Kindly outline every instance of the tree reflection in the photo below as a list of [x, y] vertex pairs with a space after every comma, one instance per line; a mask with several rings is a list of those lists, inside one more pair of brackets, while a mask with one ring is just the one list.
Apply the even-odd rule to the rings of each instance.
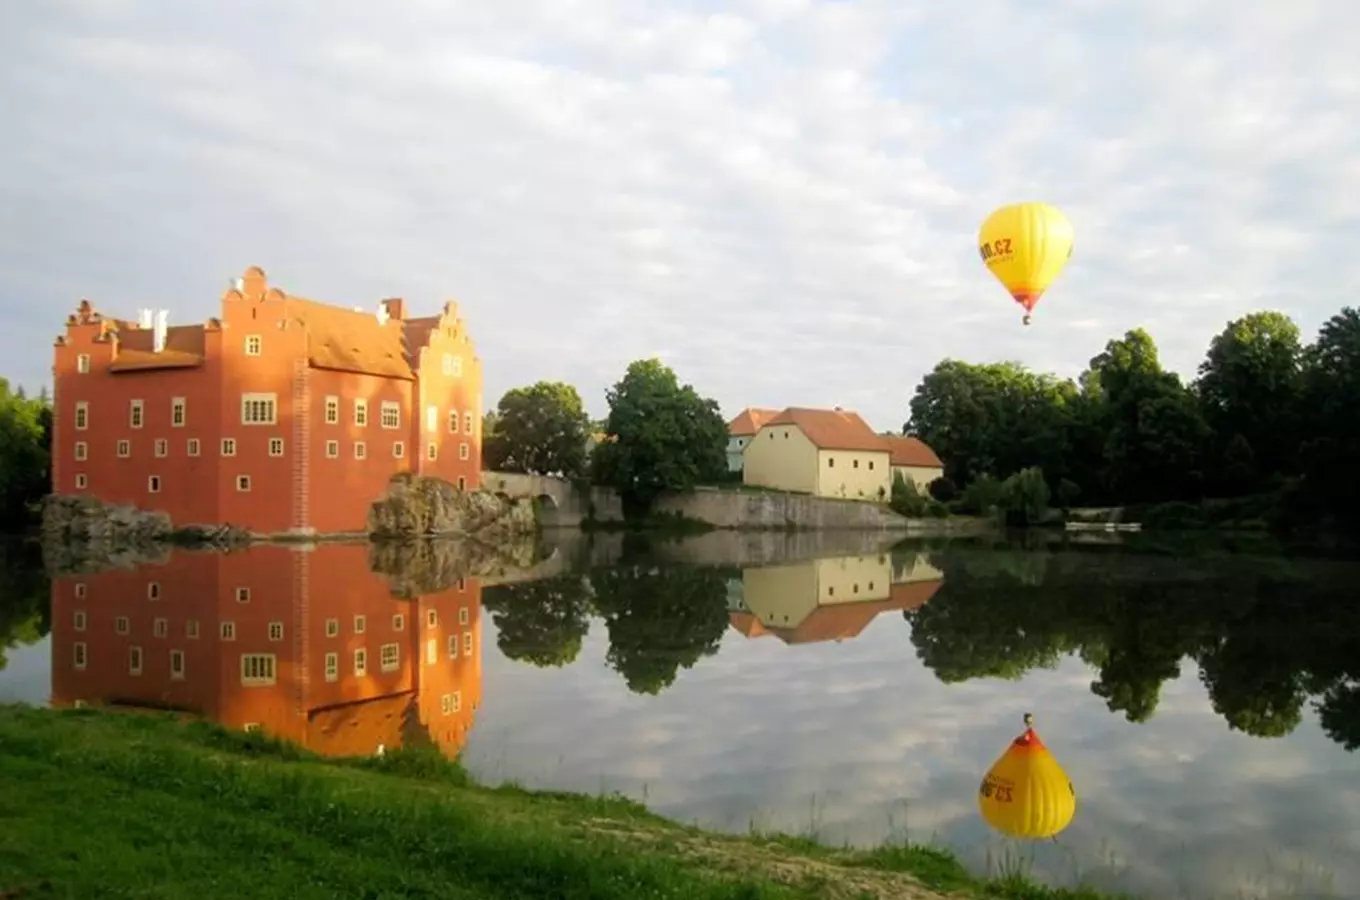
[[716, 653], [728, 621], [726, 598], [728, 570], [662, 565], [634, 565], [592, 572], [596, 611], [605, 621], [611, 643], [606, 660], [624, 678], [631, 691], [655, 695], [673, 683], [680, 668], [690, 668], [703, 657]]
[[568, 665], [578, 657], [588, 627], [588, 618], [591, 612], [589, 584], [580, 574], [488, 587], [483, 591], [483, 605], [491, 613], [498, 633], [497, 645], [506, 657], [544, 667]]
[[7, 668], [7, 650], [36, 643], [50, 632], [50, 582], [42, 566], [41, 555], [36, 545], [16, 543], [0, 543], [0, 672]]
[[1197, 665], [1213, 708], [1232, 729], [1263, 738], [1287, 735], [1300, 723], [1305, 705], [1312, 697], [1325, 733], [1351, 751], [1360, 747], [1360, 605], [1352, 603], [1355, 567], [1315, 562], [1250, 559], [1176, 559], [1093, 552], [1023, 552], [959, 547], [933, 552], [931, 561], [945, 573], [942, 589], [926, 606], [906, 613], [918, 657], [945, 683], [992, 677], [1014, 679], [1074, 652], [1096, 671], [1091, 691], [1131, 722], [1145, 722], [1155, 714], [1163, 684], [1179, 676], [1186, 658]]

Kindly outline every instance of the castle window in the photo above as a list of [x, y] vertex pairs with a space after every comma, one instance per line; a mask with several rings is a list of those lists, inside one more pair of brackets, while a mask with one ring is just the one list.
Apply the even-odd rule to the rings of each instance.
[[459, 452], [459, 459], [465, 461], [470, 458], [470, 445], [465, 441], [460, 443]]
[[334, 459], [338, 458], [339, 454], [339, 441], [335, 440], [327, 440], [325, 448], [325, 454], [327, 458]]
[[396, 643], [382, 644], [380, 650], [380, 665], [383, 672], [392, 672], [399, 668], [400, 660], [400, 646]]
[[161, 489], [161, 477], [156, 475], [148, 476], [148, 493], [159, 493]]
[[241, 402], [241, 420], [243, 425], [277, 425], [277, 398], [275, 393], [247, 393], [242, 395]]
[[284, 439], [275, 437], [269, 440], [268, 450], [270, 457], [282, 457], [284, 454]]
[[366, 459], [366, 444], [362, 441], [356, 441], [354, 444], [354, 458], [358, 460]]
[[395, 441], [392, 446], [392, 454], [394, 458], [400, 459], [404, 457], [404, 443], [400, 441]]
[[427, 459], [433, 461], [437, 459], [438, 455], [438, 445], [433, 442], [427, 443]]
[[356, 399], [354, 402], [354, 424], [361, 427], [366, 426], [368, 419], [368, 410], [367, 401], [363, 399]]
[[236, 490], [239, 492], [251, 492], [251, 478], [247, 475], [238, 475], [236, 478]]
[[142, 674], [143, 664], [143, 655], [141, 647], [135, 646], [129, 648], [129, 674], [134, 675], [138, 675]]
[[90, 370], [90, 356], [87, 354], [80, 354], [77, 358], [77, 372], [81, 374], [87, 374]]
[[245, 355], [255, 357], [261, 356], [262, 350], [262, 337], [259, 335], [249, 335], [245, 337], [244, 346]]
[[116, 455], [120, 458], [126, 458], [130, 457], [130, 440], [123, 439], [116, 442]]
[[80, 401], [75, 404], [74, 416], [75, 418], [75, 428], [78, 430], [86, 430], [88, 426], [88, 401]]
[[241, 685], [246, 686], [270, 686], [276, 683], [276, 654], [241, 654]]
[[165, 458], [168, 454], [168, 439], [156, 439], [154, 446], [154, 455], [158, 458]]
[[138, 429], [142, 427], [144, 422], [144, 401], [140, 399], [134, 399], [130, 401], [129, 410], [129, 424], [131, 428]]
[[198, 457], [200, 454], [200, 440], [197, 438], [189, 438], [186, 443], [186, 452], [189, 457]]
[[74, 443], [74, 459], [78, 461], [84, 461], [87, 459], [88, 451], [86, 442], [82, 441], [79, 441]]
[[464, 432], [471, 436], [474, 432], [475, 424], [473, 412], [467, 411], [464, 415]]
[[380, 410], [380, 426], [385, 429], [396, 429], [400, 427], [400, 404], [394, 401], [383, 401]]
[[275, 642], [283, 641], [284, 635], [284, 626], [282, 622], [277, 621], [268, 623], [268, 637], [270, 641]]
[[459, 414], [456, 409], [449, 412], [448, 429], [449, 433], [457, 433], [459, 430]]
[[438, 410], [436, 406], [427, 406], [426, 429], [429, 431], [434, 431], [437, 429], [438, 415]]
[[82, 473], [75, 474], [75, 488], [82, 491], [88, 487], [88, 479], [86, 474]]
[[187, 412], [186, 399], [181, 397], [172, 398], [171, 423], [173, 427], [183, 427], [186, 423]]
[[87, 615], [85, 611], [81, 610], [76, 610], [73, 615], [73, 630], [80, 632], [85, 632], [87, 625]]
[[339, 672], [339, 654], [335, 652], [330, 652], [325, 655], [325, 680], [328, 682], [334, 682], [338, 680]]
[[325, 422], [328, 424], [338, 424], [339, 420], [339, 398], [335, 396], [327, 396], [325, 399]]
[[221, 442], [221, 455], [225, 457], [234, 457], [236, 454], [236, 441], [232, 438], [223, 438]]
[[185, 658], [183, 650], [170, 650], [170, 672], [172, 680], [182, 680], [185, 676]]
[[442, 359], [442, 371], [444, 375], [451, 376], [455, 374], [454, 367], [454, 362], [455, 358], [452, 354], [444, 353]]
[[86, 668], [88, 659], [87, 646], [85, 642], [77, 642], [73, 644], [73, 668], [77, 670], [83, 670]]
[[354, 651], [354, 675], [362, 677], [366, 675], [366, 660], [367, 656], [365, 648], [359, 648]]

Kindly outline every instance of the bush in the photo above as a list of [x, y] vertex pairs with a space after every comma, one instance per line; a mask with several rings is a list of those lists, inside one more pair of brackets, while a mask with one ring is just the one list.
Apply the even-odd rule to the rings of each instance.
[[948, 507], [943, 503], [937, 500], [931, 500], [927, 506], [928, 513], [931, 517], [938, 518], [947, 518], [950, 514]]
[[891, 497], [889, 505], [892, 510], [900, 515], [910, 518], [920, 518], [926, 513], [927, 501], [920, 493], [913, 480], [907, 479], [899, 472], [894, 474], [893, 479]]
[[1050, 492], [1042, 470], [1037, 467], [1028, 467], [1007, 478], [1002, 485], [1002, 504], [1005, 511], [1008, 523], [1024, 526], [1040, 524], [1044, 520], [1049, 508]]
[[1002, 484], [989, 474], [983, 473], [965, 488], [958, 502], [958, 511], [966, 514], [979, 515], [987, 514], [990, 510], [1001, 505], [1004, 494]]
[[956, 484], [946, 476], [942, 476], [929, 483], [929, 493], [933, 498], [941, 503], [948, 503], [958, 497], [958, 489]]

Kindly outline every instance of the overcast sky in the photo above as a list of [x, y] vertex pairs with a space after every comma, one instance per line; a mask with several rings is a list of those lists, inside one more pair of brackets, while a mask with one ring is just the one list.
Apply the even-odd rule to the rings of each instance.
[[[258, 263], [283, 290], [350, 306], [403, 295], [418, 314], [460, 301], [485, 362], [487, 407], [508, 387], [548, 378], [576, 383], [594, 413], [629, 361], [656, 354], [732, 415], [745, 406], [840, 405], [861, 410], [877, 428], [899, 428], [917, 381], [942, 357], [1016, 361], [1074, 376], [1110, 337], [1140, 324], [1152, 330], [1170, 367], [1191, 375], [1212, 335], [1231, 318], [1262, 307], [1289, 312], [1309, 336], [1360, 289], [1360, 19], [1346, 0], [1283, 3], [1225, 0], [982, 0], [959, 6], [938, 2], [546, 0], [364, 2], [8, 0], [0, 3], [0, 293], [2, 374], [34, 387], [50, 379], [51, 340], [81, 296], [120, 316], [154, 305], [179, 324], [212, 316], [229, 278]], [[976, 227], [997, 204], [1042, 198], [1064, 209], [1076, 227], [1076, 252], [1029, 327], [976, 256]]]

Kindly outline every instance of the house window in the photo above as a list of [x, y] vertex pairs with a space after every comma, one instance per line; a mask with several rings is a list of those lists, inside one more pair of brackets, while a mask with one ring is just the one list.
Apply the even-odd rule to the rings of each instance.
[[236, 637], [236, 631], [234, 621], [224, 621], [220, 623], [219, 630], [220, 639], [224, 641], [234, 641]]
[[455, 374], [454, 369], [454, 361], [455, 357], [452, 354], [446, 353], [442, 357], [442, 371], [444, 375], [451, 376]]
[[170, 650], [170, 672], [172, 680], [183, 680], [185, 675], [185, 658], [183, 650]]
[[400, 631], [404, 631], [404, 614], [394, 614], [392, 618], [392, 630], [400, 632]]
[[76, 490], [85, 490], [88, 486], [88, 479], [86, 474], [82, 473], [76, 474], [74, 480]]
[[271, 642], [278, 642], [283, 640], [284, 636], [284, 626], [282, 622], [276, 621], [268, 623], [268, 637]]
[[126, 458], [130, 457], [130, 440], [123, 439], [116, 442], [116, 453], [119, 458]]
[[168, 636], [168, 620], [163, 617], [158, 617], [153, 620], [153, 636], [157, 638], [164, 638]]
[[466, 480], [464, 476], [459, 476], [458, 478], [457, 487], [460, 492], [464, 491], [466, 487]]
[[129, 647], [129, 674], [134, 675], [138, 675], [142, 674], [143, 664], [143, 657], [142, 648], [138, 646]]
[[127, 635], [130, 631], [130, 625], [128, 617], [124, 616], [120, 616], [115, 619], [115, 632], [119, 635]]
[[395, 671], [399, 666], [400, 660], [400, 646], [396, 643], [388, 643], [382, 645], [380, 649], [380, 666], [383, 673]]
[[858, 469], [859, 467], [859, 460], [855, 458], [852, 462], [852, 468], [854, 469]]
[[339, 441], [335, 440], [327, 440], [325, 447], [325, 452], [326, 458], [335, 459], [339, 457]]
[[262, 337], [259, 335], [249, 335], [245, 337], [244, 346], [245, 355], [255, 357], [260, 356], [262, 351]]
[[458, 648], [459, 644], [458, 640], [458, 636], [455, 634], [449, 636], [447, 640], [447, 651], [449, 659], [456, 659], [458, 655]]
[[154, 443], [154, 448], [153, 452], [155, 457], [160, 458], [164, 458], [168, 456], [168, 439], [156, 439]]
[[869, 461], [868, 464], [868, 469], [872, 471], [875, 467], [874, 461]]
[[78, 599], [84, 599], [87, 595], [87, 584], [83, 582], [78, 582], [73, 585], [73, 596]]
[[241, 685], [246, 686], [269, 686], [276, 683], [276, 654], [241, 654]]
[[828, 457], [828, 468], [834, 467], [835, 463], [835, 459], [832, 457]]
[[171, 423], [173, 427], [183, 427], [186, 423], [186, 399], [181, 397], [172, 398]]
[[366, 617], [363, 615], [357, 615], [354, 617], [353, 628], [355, 634], [364, 634], [366, 630]]
[[87, 616], [85, 611], [78, 610], [73, 613], [73, 629], [78, 632], [85, 632], [87, 625]]
[[88, 402], [84, 401], [76, 402], [75, 409], [75, 428], [78, 430], [86, 430], [88, 426]]
[[149, 600], [159, 600], [161, 596], [161, 587], [158, 582], [152, 581], [147, 584], [147, 596]]
[[451, 696], [451, 705], [453, 714], [461, 711], [461, 691], [454, 691]]
[[459, 451], [459, 459], [465, 461], [470, 458], [470, 447], [468, 442], [460, 442]]
[[329, 618], [326, 620], [325, 633], [327, 638], [334, 638], [339, 636], [340, 630], [339, 620], [336, 618]]
[[239, 492], [251, 492], [251, 478], [247, 475], [238, 475], [236, 478], [236, 490]]
[[198, 639], [200, 635], [199, 621], [195, 619], [186, 620], [186, 637], [190, 639]]
[[356, 399], [354, 402], [354, 424], [357, 426], [366, 426], [368, 419], [368, 412], [367, 401], [363, 399]]
[[427, 443], [427, 460], [433, 461], [437, 459], [438, 455], [438, 445], [433, 442]]
[[224, 457], [234, 457], [236, 454], [236, 441], [232, 438], [223, 438], [221, 442], [221, 455]]
[[354, 674], [361, 677], [366, 675], [366, 648], [359, 648], [354, 651], [353, 663], [354, 665]]
[[459, 609], [459, 624], [465, 626], [469, 624], [470, 616], [470, 611], [466, 606]]
[[444, 716], [448, 716], [452, 714], [453, 710], [453, 699], [452, 694], [444, 694], [441, 698], [441, 711]]
[[470, 411], [466, 411], [464, 414], [464, 432], [471, 436], [474, 432], [474, 414]]
[[74, 459], [77, 461], [86, 461], [88, 454], [88, 450], [87, 443], [83, 441], [77, 441], [74, 445]]
[[366, 444], [362, 441], [356, 441], [354, 444], [354, 458], [358, 460], [366, 459]]
[[129, 424], [131, 428], [137, 429], [142, 428], [144, 421], [144, 401], [140, 399], [134, 399], [130, 401], [129, 412]]
[[428, 638], [426, 644], [426, 665], [433, 665], [437, 662], [438, 656], [438, 648], [437, 639], [433, 638]]
[[251, 599], [251, 589], [248, 587], [237, 587], [235, 590], [235, 598], [237, 603], [248, 603]]
[[437, 612], [434, 608], [427, 611], [427, 627], [432, 628], [436, 627], [438, 620]]
[[459, 414], [457, 410], [450, 410], [448, 422], [448, 429], [449, 433], [457, 433], [459, 430]]
[[334, 682], [338, 680], [339, 672], [339, 654], [335, 652], [328, 652], [325, 656], [325, 680], [328, 682]]
[[394, 458], [400, 459], [404, 457], [404, 443], [400, 441], [395, 441], [392, 446], [392, 454]]
[[270, 438], [268, 446], [268, 452], [271, 457], [282, 457], [284, 454], [284, 439], [276, 437]]
[[339, 420], [339, 398], [335, 396], [327, 396], [325, 399], [325, 418], [324, 420], [326, 424], [338, 424]]
[[241, 402], [241, 420], [243, 425], [277, 425], [277, 398], [275, 393], [247, 393], [242, 395]]
[[77, 357], [77, 371], [81, 374], [87, 374], [90, 370], [90, 356], [87, 354], [79, 354]]
[[380, 410], [380, 426], [385, 429], [396, 429], [400, 427], [400, 405], [394, 401], [383, 401]]
[[463, 634], [463, 649], [464, 655], [470, 656], [473, 652], [473, 633], [470, 631]]
[[86, 643], [82, 642], [77, 642], [73, 644], [73, 668], [77, 670], [84, 670], [87, 665], [88, 656]]
[[426, 430], [433, 431], [437, 429], [438, 416], [438, 409], [434, 406], [427, 406]]
[[186, 444], [186, 452], [189, 457], [198, 457], [200, 454], [200, 440], [197, 438], [188, 438]]

